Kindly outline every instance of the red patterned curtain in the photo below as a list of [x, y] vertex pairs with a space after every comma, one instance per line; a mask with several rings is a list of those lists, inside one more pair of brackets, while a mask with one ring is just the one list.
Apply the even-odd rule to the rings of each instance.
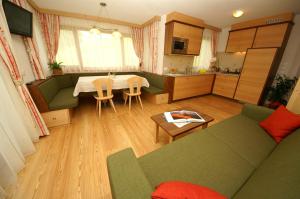
[[[24, 42], [27, 49], [28, 55], [31, 63], [33, 74], [34, 72], [35, 79], [39, 80], [40, 79], [44, 79], [46, 78], [43, 70], [42, 67], [38, 51], [36, 43], [34, 37], [30, 38], [31, 37], [24, 37]], [[11, 1], [20, 6], [26, 9], [26, 5], [25, 0], [11, 0]]]
[[60, 21], [59, 16], [50, 14], [40, 13], [38, 13], [45, 41], [47, 47], [48, 57], [49, 61], [51, 62], [55, 61], [56, 56], [58, 49], [58, 45], [60, 29]]
[[27, 107], [40, 133], [40, 136], [48, 135], [50, 133], [49, 132], [38, 110], [33, 101], [27, 88], [22, 79], [13, 51], [12, 51], [10, 35], [8, 27], [6, 23], [6, 21], [4, 13], [2, 8], [1, 7], [1, 11], [0, 34], [0, 59], [7, 68], [10, 73], [11, 77], [14, 82], [17, 89], [20, 95]]
[[140, 61], [140, 67], [142, 67], [143, 63], [144, 46], [144, 37], [143, 28], [133, 27], [132, 26], [131, 31], [132, 37], [134, 49], [136, 54], [138, 57]]

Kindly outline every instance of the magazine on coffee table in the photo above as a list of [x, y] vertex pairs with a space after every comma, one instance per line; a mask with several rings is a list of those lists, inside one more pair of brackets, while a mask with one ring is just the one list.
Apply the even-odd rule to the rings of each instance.
[[181, 110], [179, 111], [165, 112], [164, 115], [167, 121], [167, 122], [174, 123], [181, 123], [200, 122], [205, 122], [205, 119], [198, 114], [197, 112], [185, 110]]

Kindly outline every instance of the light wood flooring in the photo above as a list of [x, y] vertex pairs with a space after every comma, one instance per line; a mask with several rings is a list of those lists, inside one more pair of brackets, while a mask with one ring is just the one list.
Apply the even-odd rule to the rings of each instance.
[[115, 152], [119, 151], [128, 147], [132, 147], [138, 157], [148, 153], [168, 143], [168, 136], [161, 130], [159, 143], [155, 144], [155, 123], [149, 118], [152, 115], [177, 108], [189, 106], [200, 110], [204, 113], [212, 116], [216, 120], [209, 125], [211, 125], [239, 113], [241, 109], [242, 105], [234, 101], [219, 97], [210, 95], [177, 102], [171, 104], [155, 105], [143, 100], [144, 110], [134, 101], [131, 112], [128, 111], [128, 107], [120, 103], [116, 103], [117, 114], [112, 109], [109, 105], [102, 109], [102, 117], [99, 119], [96, 112], [94, 100], [81, 100], [79, 107], [74, 110], [72, 118], [72, 124], [64, 126], [56, 127], [51, 129], [51, 135], [46, 137], [41, 138], [39, 142], [35, 144], [36, 148], [36, 153], [26, 158], [26, 167], [19, 173], [17, 185], [11, 189], [9, 198], [16, 199], [94, 199], [111, 199], [111, 195], [106, 164], [106, 157]]

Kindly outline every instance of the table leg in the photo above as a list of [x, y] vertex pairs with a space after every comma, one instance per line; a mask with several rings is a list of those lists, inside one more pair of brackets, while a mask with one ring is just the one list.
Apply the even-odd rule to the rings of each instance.
[[155, 139], [155, 143], [158, 143], [159, 141], [159, 126], [160, 125], [156, 124], [156, 132]]
[[208, 123], [206, 123], [202, 125], [202, 129], [204, 129], [208, 127]]

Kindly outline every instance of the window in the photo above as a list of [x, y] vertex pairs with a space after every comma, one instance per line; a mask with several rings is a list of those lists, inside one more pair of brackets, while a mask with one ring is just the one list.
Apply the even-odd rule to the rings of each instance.
[[126, 36], [119, 38], [113, 37], [113, 35], [109, 33], [102, 33], [98, 35], [91, 34], [88, 30], [83, 30], [77, 29], [71, 30], [65, 29], [61, 29], [60, 35], [59, 48], [57, 55], [57, 60], [63, 62], [66, 68], [72, 70], [72, 68], [77, 68], [73, 66], [80, 66], [79, 69], [83, 71], [127, 71], [138, 70], [139, 64], [139, 60], [134, 51], [133, 42], [131, 38]]
[[194, 58], [194, 61], [193, 66], [199, 69], [208, 69], [210, 65], [210, 63], [212, 56], [212, 42], [211, 44], [212, 32], [209, 30], [205, 29], [203, 33], [202, 41], [201, 45], [200, 54]]
[[73, 66], [79, 66], [79, 61], [76, 48], [74, 35], [72, 30], [62, 30], [60, 31], [59, 46], [56, 58], [58, 62], [63, 62], [62, 65]]

